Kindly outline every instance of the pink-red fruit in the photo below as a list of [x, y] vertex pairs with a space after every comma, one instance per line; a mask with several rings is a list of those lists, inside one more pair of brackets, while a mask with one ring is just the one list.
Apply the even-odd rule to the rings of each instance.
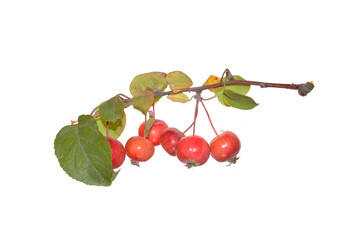
[[125, 149], [121, 142], [115, 139], [108, 137], [107, 136], [107, 141], [109, 142], [111, 150], [112, 160], [112, 168], [115, 169], [120, 167], [123, 163], [125, 159]]
[[227, 161], [231, 163], [236, 163], [237, 158], [238, 159], [237, 155], [240, 151], [241, 145], [240, 141], [236, 134], [230, 131], [226, 131], [214, 138], [210, 143], [210, 150], [212, 157], [216, 160], [220, 162], [224, 162]]
[[129, 158], [133, 161], [142, 162], [144, 162], [148, 160], [153, 156], [155, 149], [154, 150], [154, 145], [149, 140], [142, 137], [136, 136], [132, 136], [127, 142], [125, 146], [126, 153]]
[[202, 165], [207, 162], [208, 159], [210, 155], [210, 149], [208, 144], [206, 140], [199, 136], [195, 135], [191, 135], [191, 136], [184, 137], [179, 141], [176, 149], [176, 153], [178, 158], [181, 162], [185, 163], [188, 168], [195, 166], [199, 166]]
[[172, 127], [165, 129], [160, 136], [160, 137], [159, 141], [164, 150], [169, 154], [173, 156], [176, 156], [176, 148], [179, 141], [182, 137], [184, 137], [183, 133], [177, 129]]
[[[159, 144], [159, 139], [161, 134], [168, 126], [164, 121], [157, 119], [155, 119], [153, 124], [151, 128], [150, 129], [147, 139], [148, 139], [152, 142], [154, 146], [158, 146], [160, 143]], [[145, 122], [143, 122], [140, 126], [138, 130], [138, 134], [139, 136], [144, 137], [145, 133]]]

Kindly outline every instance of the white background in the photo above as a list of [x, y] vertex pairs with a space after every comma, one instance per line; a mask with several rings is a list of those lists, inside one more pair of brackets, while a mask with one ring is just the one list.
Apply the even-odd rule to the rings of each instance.
[[[359, 95], [361, 90], [360, 8], [356, 5], [358, 1], [185, 1], [16, 1], [5, 0], [0, 3], [1, 152], [0, 171], [1, 192], [0, 203], [0, 239], [258, 239], [361, 239], [361, 176]], [[260, 105], [249, 111], [225, 108], [215, 100], [206, 103], [218, 131], [231, 129], [240, 137], [242, 144], [239, 162], [229, 168], [211, 159], [202, 167], [188, 170], [175, 158], [170, 157], [158, 146], [153, 158], [139, 168], [132, 166], [127, 159], [112, 187], [91, 187], [75, 181], [66, 175], [59, 165], [53, 150], [53, 141], [58, 131], [82, 114], [87, 114], [101, 102], [119, 93], [129, 94], [129, 82], [138, 74], [153, 71], [167, 72], [181, 70], [191, 77], [195, 86], [201, 85], [212, 74], [220, 76], [226, 67], [249, 80], [288, 83], [302, 83], [313, 80], [316, 87], [307, 97], [301, 97], [293, 90], [251, 88], [250, 94]], [[157, 117], [166, 121], [169, 125], [184, 130], [192, 122], [194, 103], [181, 104], [162, 99], [156, 106]], [[126, 112], [128, 119], [127, 127], [120, 139], [124, 144], [129, 137], [136, 134], [143, 116], [130, 107]], [[214, 136], [204, 112], [200, 111], [196, 133], [210, 141]]]

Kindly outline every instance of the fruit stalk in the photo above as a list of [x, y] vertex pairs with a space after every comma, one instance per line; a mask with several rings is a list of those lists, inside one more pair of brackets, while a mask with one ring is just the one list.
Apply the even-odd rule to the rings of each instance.
[[211, 126], [216, 135], [217, 137], [218, 135], [218, 134], [213, 124], [207, 109], [204, 104], [202, 100], [201, 99], [201, 103], [204, 109], [209, 120]]
[[198, 114], [198, 108], [201, 96], [200, 97], [201, 92], [197, 92], [195, 96], [196, 100], [195, 112], [194, 114], [193, 129], [193, 135], [195, 135], [195, 131], [196, 121]]

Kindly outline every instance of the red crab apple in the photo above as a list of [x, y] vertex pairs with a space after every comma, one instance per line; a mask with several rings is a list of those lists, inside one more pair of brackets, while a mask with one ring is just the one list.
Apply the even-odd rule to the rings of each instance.
[[[159, 139], [161, 134], [168, 126], [163, 120], [155, 119], [153, 124], [151, 128], [150, 129], [147, 139], [148, 139], [152, 142], [154, 146], [158, 146], [160, 143], [159, 144]], [[140, 137], [144, 137], [145, 133], [145, 122], [143, 122], [140, 126], [138, 130], [138, 134]]]
[[214, 138], [210, 143], [210, 150], [212, 157], [216, 160], [220, 162], [224, 162], [227, 161], [231, 163], [236, 163], [237, 158], [238, 159], [237, 155], [240, 151], [241, 145], [240, 141], [236, 134], [230, 131], [226, 131]]
[[176, 148], [179, 141], [183, 136], [184, 138], [184, 134], [176, 128], [172, 127], [165, 129], [160, 136], [159, 141], [164, 150], [169, 154], [173, 156], [176, 156]]
[[206, 140], [203, 138], [199, 136], [195, 135], [190, 135], [192, 136], [183, 137], [178, 143], [176, 150], [176, 154], [178, 158], [181, 162], [185, 163], [188, 168], [190, 168], [194, 166], [198, 166], [202, 165], [207, 162], [208, 159], [210, 155], [210, 149], [208, 144]]
[[155, 150], [153, 145], [152, 142], [147, 139], [146, 138], [137, 136], [132, 136], [127, 142], [125, 146], [126, 153], [131, 160], [133, 165], [138, 165], [139, 162], [144, 162], [149, 160], [153, 155]]
[[112, 160], [112, 168], [114, 169], [120, 167], [123, 163], [125, 159], [125, 149], [122, 143], [119, 141], [115, 139], [108, 137], [107, 136], [107, 141], [109, 142], [111, 150]]

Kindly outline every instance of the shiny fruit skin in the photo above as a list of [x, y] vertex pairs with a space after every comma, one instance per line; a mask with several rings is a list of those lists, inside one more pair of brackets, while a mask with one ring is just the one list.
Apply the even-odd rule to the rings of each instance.
[[213, 158], [218, 161], [221, 162], [229, 161], [234, 163], [237, 158], [237, 156], [236, 156], [239, 152], [241, 147], [241, 143], [237, 135], [230, 131], [226, 131], [214, 138], [210, 143], [210, 151]]
[[115, 139], [108, 137], [107, 140], [109, 142], [111, 150], [112, 160], [112, 168], [115, 169], [120, 167], [123, 163], [124, 162], [126, 153], [125, 154], [125, 149], [122, 143], [119, 141]]
[[199, 136], [195, 135], [190, 135], [192, 136], [183, 137], [178, 143], [176, 151], [176, 154], [178, 158], [181, 162], [185, 163], [187, 167], [198, 166], [202, 165], [207, 162], [208, 159], [210, 155], [210, 150], [209, 145], [205, 139]]
[[[158, 146], [160, 144], [159, 139], [161, 134], [168, 126], [163, 120], [155, 119], [153, 124], [151, 128], [150, 129], [147, 139], [148, 139], [152, 142], [154, 146]], [[139, 126], [138, 133], [138, 134], [140, 137], [144, 137], [145, 131], [145, 122], [144, 122]]]
[[128, 157], [132, 160], [138, 161], [140, 162], [144, 162], [148, 160], [153, 156], [155, 149], [153, 143], [143, 137], [136, 136], [132, 136], [127, 142], [125, 146], [126, 153]]
[[179, 141], [182, 137], [184, 137], [183, 133], [177, 129], [172, 127], [165, 129], [160, 136], [159, 141], [164, 150], [169, 154], [173, 156], [176, 156], [176, 148]]

